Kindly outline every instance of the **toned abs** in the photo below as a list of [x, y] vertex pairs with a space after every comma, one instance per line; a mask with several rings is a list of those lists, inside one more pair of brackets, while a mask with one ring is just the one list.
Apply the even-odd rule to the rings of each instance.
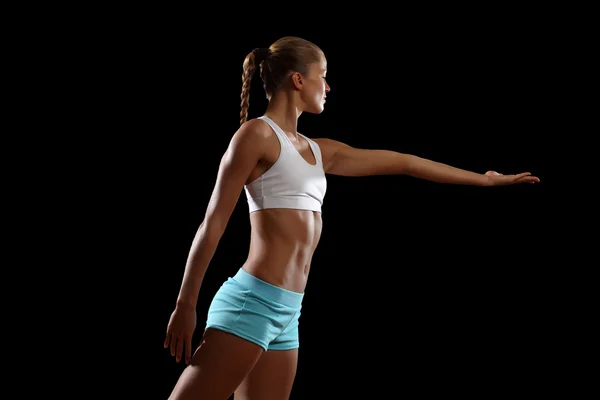
[[267, 282], [295, 292], [304, 292], [310, 268], [312, 257], [320, 239], [322, 227], [321, 214], [313, 211], [282, 209], [268, 209], [254, 212], [250, 214], [251, 230], [251, 240], [248, 258], [243, 267], [246, 271]]

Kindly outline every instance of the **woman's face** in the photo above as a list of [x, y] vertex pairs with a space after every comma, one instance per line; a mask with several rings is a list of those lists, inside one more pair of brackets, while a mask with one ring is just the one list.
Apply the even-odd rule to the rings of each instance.
[[320, 62], [314, 63], [310, 65], [307, 74], [301, 77], [300, 96], [304, 104], [304, 111], [317, 114], [323, 112], [325, 100], [327, 94], [330, 90], [330, 88], [326, 81], [327, 63], [324, 57]]

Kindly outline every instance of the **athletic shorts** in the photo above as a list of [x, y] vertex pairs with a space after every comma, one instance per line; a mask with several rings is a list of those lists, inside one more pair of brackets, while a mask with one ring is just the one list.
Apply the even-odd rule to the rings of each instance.
[[259, 279], [240, 268], [234, 277], [228, 278], [216, 293], [209, 307], [206, 328], [214, 328], [231, 333], [261, 346], [265, 350], [287, 350], [299, 348], [299, 334], [298, 329], [303, 293], [294, 292], [276, 286]]

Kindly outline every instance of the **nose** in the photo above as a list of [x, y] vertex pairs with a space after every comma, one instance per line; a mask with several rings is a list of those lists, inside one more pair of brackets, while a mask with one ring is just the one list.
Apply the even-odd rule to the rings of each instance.
[[329, 92], [331, 89], [328, 83], [326, 83], [325, 92]]

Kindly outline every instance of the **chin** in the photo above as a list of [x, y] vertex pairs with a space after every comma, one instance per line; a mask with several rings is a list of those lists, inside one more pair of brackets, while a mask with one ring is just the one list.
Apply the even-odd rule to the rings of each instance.
[[324, 110], [324, 106], [322, 105], [318, 105], [311, 108], [306, 110], [305, 111], [312, 114], [319, 114], [323, 112]]

